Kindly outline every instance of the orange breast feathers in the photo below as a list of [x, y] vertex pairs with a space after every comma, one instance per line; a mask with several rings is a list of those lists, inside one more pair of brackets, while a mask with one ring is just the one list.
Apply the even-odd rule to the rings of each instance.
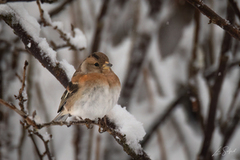
[[102, 85], [106, 84], [104, 85], [108, 85], [108, 82], [106, 78], [103, 74], [99, 73], [90, 73], [86, 75], [84, 75], [80, 74], [73, 77], [72, 76], [72, 80], [71, 80], [73, 84], [74, 84], [78, 83], [80, 86], [89, 85], [93, 85], [97, 83], [101, 83]]

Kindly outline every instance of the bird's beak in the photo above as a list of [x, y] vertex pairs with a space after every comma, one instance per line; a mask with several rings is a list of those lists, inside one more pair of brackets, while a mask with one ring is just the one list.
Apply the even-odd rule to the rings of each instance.
[[112, 64], [106, 61], [103, 66], [103, 69], [109, 69], [111, 66], [112, 68]]

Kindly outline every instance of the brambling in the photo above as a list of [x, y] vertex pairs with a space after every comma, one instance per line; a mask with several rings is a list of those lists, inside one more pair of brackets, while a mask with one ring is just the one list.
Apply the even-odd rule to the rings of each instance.
[[95, 52], [86, 58], [75, 72], [65, 91], [62, 96], [58, 111], [59, 114], [52, 121], [65, 121], [70, 116], [75, 116], [82, 119], [87, 119], [94, 120], [98, 118], [103, 118], [117, 103], [120, 93], [121, 87], [119, 79], [116, 75], [111, 68], [112, 64], [109, 61], [108, 57], [104, 54], [100, 52]]

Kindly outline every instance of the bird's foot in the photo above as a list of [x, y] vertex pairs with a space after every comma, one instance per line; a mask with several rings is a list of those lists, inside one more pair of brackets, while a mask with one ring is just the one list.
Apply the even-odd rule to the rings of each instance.
[[87, 124], [85, 124], [88, 129], [92, 129], [93, 127], [92, 122], [93, 121], [87, 118], [85, 119], [86, 123]]
[[107, 131], [107, 120], [105, 115], [103, 118], [98, 118], [99, 129], [99, 133], [103, 133], [103, 132]]

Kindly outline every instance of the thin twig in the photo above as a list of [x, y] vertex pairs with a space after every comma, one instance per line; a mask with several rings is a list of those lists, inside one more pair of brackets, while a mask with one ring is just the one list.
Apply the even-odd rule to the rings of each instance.
[[161, 130], [157, 130], [157, 137], [159, 145], [161, 156], [161, 160], [167, 160], [167, 158], [166, 149], [164, 144], [164, 140], [161, 133]]
[[[205, 131], [204, 138], [200, 152], [198, 158], [199, 160], [206, 159], [207, 159], [208, 156], [210, 156], [209, 151], [210, 146], [214, 129], [215, 129], [215, 119], [217, 107], [217, 105], [224, 78], [228, 60], [227, 51], [228, 53], [231, 48], [232, 42], [232, 37], [226, 32], [225, 31], [224, 37], [222, 43], [221, 53], [220, 58], [220, 63], [218, 69], [218, 73], [215, 77], [215, 82], [212, 88], [211, 93], [211, 97], [208, 114]], [[231, 23], [232, 22], [234, 21], [234, 15], [228, 3], [227, 12], [227, 19], [229, 19]]]
[[[67, 87], [69, 81], [67, 76], [65, 72], [60, 66], [58, 62], [57, 62], [55, 66], [54, 63], [48, 55], [48, 54], [39, 48], [38, 42], [34, 41], [34, 38], [28, 34], [28, 32], [24, 29], [20, 23], [11, 23], [16, 19], [15, 15], [10, 14], [8, 15], [0, 15], [1, 18], [13, 29], [15, 34], [19, 37], [20, 37], [26, 48], [28, 52], [29, 52], [45, 67], [49, 70], [49, 72], [53, 74], [59, 81], [64, 87]], [[28, 47], [28, 44], [31, 44], [31, 47]]]
[[[232, 136], [236, 130], [238, 126], [240, 119], [240, 106], [238, 106], [238, 109], [236, 111], [234, 117], [229, 121], [231, 122], [227, 128], [225, 132], [224, 137], [222, 143], [221, 147], [222, 146], [227, 146], [232, 137]], [[223, 157], [221, 153], [219, 156], [219, 160], [221, 160]]]
[[188, 145], [187, 142], [188, 142], [187, 140], [187, 136], [184, 132], [181, 126], [178, 122], [176, 118], [173, 115], [172, 117], [171, 115], [170, 120], [173, 126], [173, 128], [176, 132], [176, 134], [180, 142], [186, 157], [185, 159], [187, 160], [191, 160], [191, 150]]
[[100, 160], [100, 150], [101, 146], [100, 148], [101, 140], [101, 136], [99, 135], [97, 135], [96, 146], [95, 159], [96, 160]]
[[238, 7], [237, 2], [234, 1], [236, 0], [229, 0], [229, 2], [231, 5], [231, 6], [233, 9], [239, 20], [240, 20], [240, 11]]
[[180, 95], [169, 105], [164, 113], [158, 116], [160, 118], [157, 118], [150, 128], [145, 136], [143, 141], [141, 143], [142, 147], [146, 146], [147, 142], [149, 142], [149, 141], [152, 136], [152, 135], [158, 128], [166, 119], [172, 112], [176, 107], [182, 100], [185, 96], [186, 94], [185, 90], [182, 94], [181, 92]]
[[22, 85], [19, 91], [19, 95], [14, 97], [19, 100], [19, 105], [21, 109], [21, 111], [25, 112], [24, 109], [24, 103], [26, 100], [23, 95], [23, 93], [25, 86], [26, 73], [27, 65], [28, 67], [28, 63], [29, 62], [25, 61], [23, 75], [22, 80], [19, 76], [18, 74], [19, 79], [22, 83]]
[[105, 131], [106, 131], [111, 135], [112, 135], [115, 140], [122, 146], [125, 152], [129, 155], [135, 160], [150, 160], [150, 159], [146, 153], [142, 150], [139, 151], [139, 154], [135, 153], [136, 152], [132, 150], [126, 142], [127, 142], [125, 136], [126, 135], [123, 135], [119, 132], [115, 130], [115, 126], [116, 127], [113, 123], [109, 124], [106, 126], [103, 125], [100, 120], [98, 122], [94, 121], [84, 120], [75, 121], [65, 122], [67, 121], [61, 122], [55, 122], [53, 121], [45, 123], [39, 124], [37, 123], [33, 120], [27, 115], [23, 112], [17, 108], [13, 105], [11, 105], [3, 100], [1, 99], [0, 98], [0, 103], [16, 112], [17, 113], [22, 117], [23, 117], [27, 125], [32, 126], [36, 129], [40, 129], [42, 128], [56, 125], [61, 126], [65, 125], [65, 126], [69, 127], [73, 125], [87, 125], [87, 126], [91, 125], [95, 125], [99, 126], [99, 130], [101, 128]]
[[[44, 11], [41, 6], [41, 2], [40, 4], [39, 0], [37, 0], [37, 4], [39, 9], [40, 15], [41, 20], [44, 25], [45, 26], [49, 26], [51, 27], [59, 33], [61, 39], [65, 41], [67, 43], [64, 45], [59, 46], [59, 47], [63, 47], [67, 46], [72, 50], [78, 51], [77, 50], [81, 51], [85, 49], [84, 47], [82, 48], [78, 48], [74, 45], [71, 43], [70, 39], [65, 32], [56, 26], [55, 27], [51, 24], [53, 23], [48, 22], [44, 17]], [[57, 47], [53, 41], [52, 40], [51, 45], [52, 43], [55, 48]], [[74, 28], [73, 30], [74, 27], [72, 25], [72, 32], [74, 32]], [[76, 33], [72, 34], [75, 35], [75, 34]], [[58, 49], [60, 48], [56, 48]]]
[[94, 130], [92, 129], [88, 132], [90, 132], [88, 138], [88, 145], [87, 149], [88, 147], [87, 152], [87, 160], [91, 160], [91, 156], [93, 153], [92, 154], [93, 148], [93, 142]]
[[104, 22], [103, 20], [105, 15], [106, 15], [108, 9], [109, 1], [111, 0], [104, 0], [99, 14], [97, 18], [95, 31], [93, 39], [92, 48], [91, 46], [91, 50], [90, 54], [91, 53], [98, 51], [100, 45], [101, 39], [101, 34], [104, 26]]
[[49, 12], [50, 17], [56, 16], [58, 14], [63, 11], [64, 11], [64, 8], [69, 4], [73, 2], [75, 0], [65, 0], [62, 4], [58, 6]]

